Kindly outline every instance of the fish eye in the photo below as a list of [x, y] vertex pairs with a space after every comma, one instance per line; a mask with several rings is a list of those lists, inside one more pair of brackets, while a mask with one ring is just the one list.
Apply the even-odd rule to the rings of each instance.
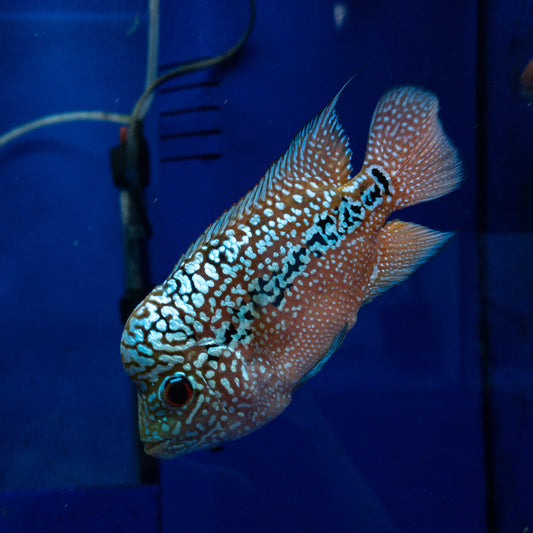
[[193, 389], [191, 384], [187, 378], [183, 375], [176, 375], [178, 376], [173, 376], [167, 379], [164, 383], [162, 399], [171, 407], [182, 407], [189, 401], [192, 396]]

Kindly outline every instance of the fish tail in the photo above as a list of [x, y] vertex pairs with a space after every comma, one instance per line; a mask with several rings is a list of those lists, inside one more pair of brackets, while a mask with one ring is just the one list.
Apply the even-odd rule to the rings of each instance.
[[440, 197], [456, 189], [462, 180], [462, 166], [457, 151], [444, 132], [438, 117], [439, 102], [436, 96], [430, 92], [417, 87], [406, 86], [390, 90], [380, 100], [373, 115], [364, 163], [359, 176], [372, 177], [388, 201], [391, 211]]

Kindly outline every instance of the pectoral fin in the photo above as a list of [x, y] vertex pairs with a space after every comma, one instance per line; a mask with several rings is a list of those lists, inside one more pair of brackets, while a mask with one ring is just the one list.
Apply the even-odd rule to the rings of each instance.
[[342, 330], [337, 335], [334, 339], [327, 352], [313, 368], [303, 376], [294, 388], [293, 391], [299, 388], [304, 382], [313, 377], [321, 371], [324, 366], [333, 354], [338, 350], [342, 343], [346, 335], [347, 331], [347, 323]]

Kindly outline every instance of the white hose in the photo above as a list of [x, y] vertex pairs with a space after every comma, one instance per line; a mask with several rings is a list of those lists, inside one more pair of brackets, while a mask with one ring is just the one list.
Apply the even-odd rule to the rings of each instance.
[[[105, 111], [73, 111], [46, 116], [17, 127], [0, 136], [0, 148], [12, 141], [42, 127], [76, 121], [102, 121], [127, 125], [130, 121], [131, 115], [103, 112]], [[151, 86], [157, 77], [159, 42], [159, 0], [149, 0], [149, 16], [148, 39], [147, 64], [145, 89]], [[143, 116], [147, 113], [153, 98], [153, 94], [143, 102], [142, 111]]]
[[75, 121], [104, 121], [122, 124], [129, 124], [130, 116], [125, 114], [109, 113], [101, 111], [75, 111], [46, 116], [13, 129], [0, 137], [0, 148], [13, 140], [42, 127], [46, 126]]
[[[149, 0], [149, 19], [148, 40], [147, 63], [145, 89], [148, 89], [157, 78], [158, 70], [159, 40], [160, 29], [159, 28], [159, 0]], [[142, 109], [141, 114], [144, 118], [150, 107], [154, 96], [152, 92], [150, 97], [145, 102]]]
[[[62, 113], [44, 117], [15, 128], [0, 137], [0, 148], [17, 138], [44, 126], [74, 121], [91, 120], [112, 122], [122, 124], [128, 124], [132, 130], [143, 121], [151, 105], [154, 90], [165, 82], [178, 76], [205, 68], [213, 66], [224, 61], [236, 53], [247, 39], [252, 29], [255, 17], [255, 5], [254, 0], [249, 0], [250, 10], [250, 19], [247, 29], [236, 44], [224, 53], [205, 59], [190, 62], [182, 65], [157, 78], [157, 71], [159, 47], [159, 0], [149, 0], [149, 18], [147, 64], [145, 90], [136, 103], [130, 115], [111, 113], [100, 111], [79, 111]], [[128, 139], [135, 136], [129, 134]]]

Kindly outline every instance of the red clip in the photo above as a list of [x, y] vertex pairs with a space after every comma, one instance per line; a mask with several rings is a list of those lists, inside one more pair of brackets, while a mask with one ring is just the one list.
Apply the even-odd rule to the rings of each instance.
[[121, 126], [120, 129], [120, 143], [121, 145], [125, 145], [127, 141], [127, 136], [128, 128], [125, 126]]

